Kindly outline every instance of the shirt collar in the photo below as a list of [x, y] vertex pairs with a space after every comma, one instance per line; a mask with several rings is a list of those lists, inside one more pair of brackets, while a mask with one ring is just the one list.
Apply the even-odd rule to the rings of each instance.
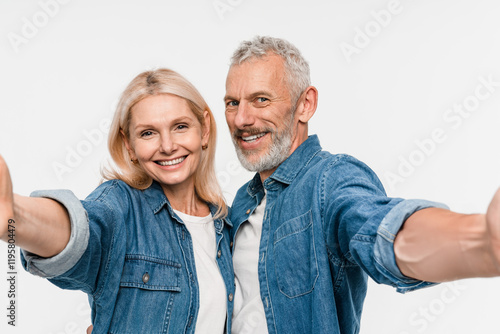
[[[265, 180], [265, 184], [271, 182], [270, 180], [274, 180], [288, 185], [291, 183], [304, 167], [306, 167], [313, 157], [322, 150], [319, 140], [317, 135], [311, 135], [282, 163], [278, 167], [275, 171], [269, 178]], [[253, 196], [263, 188], [259, 173], [258, 172], [250, 182], [247, 188], [248, 193]]]

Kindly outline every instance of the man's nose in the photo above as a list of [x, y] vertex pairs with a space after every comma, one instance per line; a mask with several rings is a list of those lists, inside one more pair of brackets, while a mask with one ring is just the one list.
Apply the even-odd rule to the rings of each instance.
[[255, 121], [255, 116], [251, 107], [244, 103], [239, 103], [237, 111], [234, 120], [234, 124], [237, 128], [242, 129], [253, 125]]

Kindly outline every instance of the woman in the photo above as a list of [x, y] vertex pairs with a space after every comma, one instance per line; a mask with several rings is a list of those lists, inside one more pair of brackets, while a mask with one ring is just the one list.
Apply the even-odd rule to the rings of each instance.
[[234, 287], [228, 235], [227, 208], [216, 180], [213, 163], [215, 154], [216, 128], [212, 113], [195, 87], [176, 72], [165, 69], [141, 73], [128, 85], [121, 98], [111, 126], [108, 144], [115, 167], [102, 172], [107, 180], [83, 201], [78, 201], [69, 191], [49, 191], [33, 193], [31, 199], [13, 194], [7, 167], [0, 158], [0, 218], [2, 222], [0, 233], [3, 240], [7, 240], [7, 221], [14, 219], [16, 226], [16, 244], [24, 249], [23, 265], [32, 273], [45, 277], [61, 288], [82, 290], [88, 294], [92, 310], [93, 333], [222, 333], [231, 328], [230, 324]]

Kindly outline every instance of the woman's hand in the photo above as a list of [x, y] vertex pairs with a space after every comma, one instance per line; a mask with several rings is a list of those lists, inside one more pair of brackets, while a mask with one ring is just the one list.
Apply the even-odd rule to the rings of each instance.
[[0, 236], [2, 240], [7, 240], [8, 228], [9, 220], [14, 219], [13, 191], [12, 187], [12, 183], [7, 165], [5, 161], [0, 154]]

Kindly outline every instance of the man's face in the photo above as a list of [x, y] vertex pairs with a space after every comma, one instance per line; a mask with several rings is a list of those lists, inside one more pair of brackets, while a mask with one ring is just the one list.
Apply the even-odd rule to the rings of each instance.
[[245, 168], [252, 171], [265, 172], [265, 177], [269, 176], [279, 164], [285, 160], [296, 146], [295, 139], [295, 129], [298, 121], [294, 117], [295, 106], [292, 106], [291, 99], [286, 82], [283, 61], [280, 56], [272, 54], [261, 58], [255, 58], [230, 68], [226, 82], [225, 111], [226, 119], [240, 161]]

